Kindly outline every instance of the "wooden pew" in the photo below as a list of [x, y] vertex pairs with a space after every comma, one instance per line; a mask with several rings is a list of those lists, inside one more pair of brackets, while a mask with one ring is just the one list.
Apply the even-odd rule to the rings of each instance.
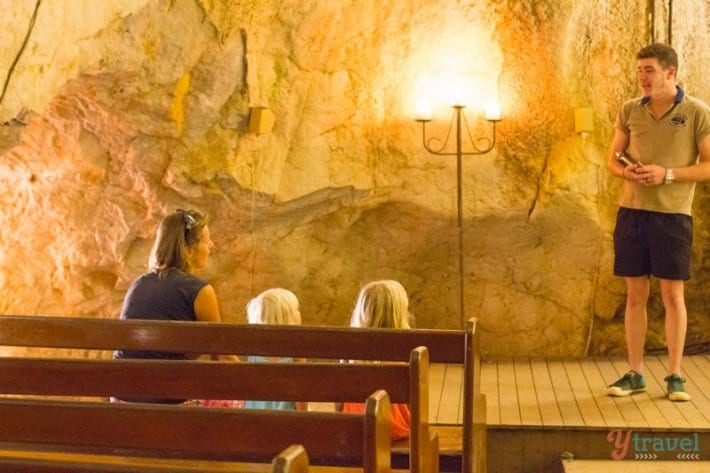
[[[277, 401], [283, 400], [326, 402], [359, 402], [365, 399], [375, 385], [392, 393], [392, 400], [412, 405], [412, 430], [417, 429], [427, 436], [426, 425], [421, 425], [421, 410], [427, 405], [428, 381], [428, 361], [426, 348], [420, 347], [412, 351], [409, 363], [345, 364], [323, 363], [244, 363], [167, 360], [106, 360], [19, 358], [0, 358], [0, 394], [20, 395], [106, 398], [111, 395], [122, 399], [138, 397], [168, 399], [254, 399]], [[434, 443], [429, 447], [413, 443], [411, 451], [414, 464], [420, 464], [420, 471], [432, 472], [437, 470], [438, 445]]]
[[[261, 473], [267, 471], [264, 465], [240, 463], [227, 461], [210, 461], [169, 459], [92, 454], [83, 454], [43, 451], [9, 450], [0, 450], [0, 473], [170, 473]], [[277, 455], [272, 461], [268, 473], [309, 473], [308, 457], [302, 445], [292, 445]]]
[[[464, 370], [463, 429], [441, 427], [441, 450], [460, 451], [462, 473], [486, 472], [486, 411], [485, 395], [480, 392], [480, 345], [476, 319], [470, 319], [465, 330], [448, 330], [416, 329], [410, 330], [364, 329], [332, 327], [213, 324], [189, 322], [131, 321], [45, 317], [0, 316], [0, 345], [28, 347], [44, 347], [107, 350], [121, 349], [178, 352], [193, 354], [225, 354], [303, 357], [313, 359], [347, 359], [403, 361], [408, 359], [411, 350], [419, 345], [428, 347], [431, 362], [463, 364]], [[413, 431], [411, 441], [421, 443], [419, 437], [422, 433]], [[428, 402], [425, 413], [424, 422], [428, 422]]]
[[[365, 473], [390, 473], [389, 401], [385, 391], [378, 391], [367, 399], [365, 413], [361, 415], [335, 413], [204, 408], [174, 405], [118, 404], [88, 402], [0, 399], [0, 441], [7, 445], [0, 457], [0, 471], [18, 472], [17, 466], [27, 465], [27, 471], [82, 471], [101, 472], [129, 471], [144, 472], [208, 471], [267, 472], [273, 455], [285, 445], [302, 442], [309, 450], [311, 458], [322, 464], [361, 466]], [[236, 461], [263, 463], [263, 465], [236, 465]], [[224, 469], [224, 461], [234, 465], [234, 470]], [[202, 469], [179, 469], [186, 466], [197, 466]], [[146, 462], [136, 462], [135, 458], [143, 458]], [[185, 458], [202, 462], [185, 462]]]

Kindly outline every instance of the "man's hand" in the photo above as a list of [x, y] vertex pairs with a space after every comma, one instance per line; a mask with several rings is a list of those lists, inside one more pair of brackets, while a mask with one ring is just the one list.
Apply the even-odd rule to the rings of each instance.
[[651, 186], [663, 184], [666, 173], [666, 168], [655, 164], [649, 164], [645, 165], [641, 164], [633, 167], [629, 166], [624, 172], [624, 176], [626, 179], [634, 181], [642, 185]]

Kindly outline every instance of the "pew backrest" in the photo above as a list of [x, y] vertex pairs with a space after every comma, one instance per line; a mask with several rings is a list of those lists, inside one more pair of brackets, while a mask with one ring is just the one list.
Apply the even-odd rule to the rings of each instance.
[[392, 394], [389, 398], [398, 403], [410, 403], [410, 378], [426, 369], [426, 349], [422, 347], [412, 352], [412, 363], [393, 362], [374, 364], [288, 363], [252, 363], [210, 362], [179, 360], [105, 360], [0, 357], [0, 394], [17, 395], [107, 398], [111, 396], [121, 399], [138, 397], [162, 399], [255, 399], [271, 401], [286, 400], [324, 402], [361, 402], [373, 392], [369, 385], [376, 385]]
[[166, 405], [118, 404], [63, 401], [0, 399], [0, 441], [27, 448], [42, 448], [56, 451], [101, 454], [141, 455], [269, 463], [277, 452], [292, 444], [302, 444], [314, 463], [328, 465], [361, 466], [367, 473], [386, 473], [390, 471], [389, 400], [385, 391], [377, 391], [367, 399], [365, 412], [361, 415], [318, 412], [239, 410]]

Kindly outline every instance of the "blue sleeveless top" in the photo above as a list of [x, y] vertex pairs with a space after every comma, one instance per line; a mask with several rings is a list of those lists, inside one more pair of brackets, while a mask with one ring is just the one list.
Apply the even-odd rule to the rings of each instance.
[[[296, 404], [292, 401], [261, 401], [249, 400], [244, 403], [244, 409], [255, 409], [278, 410], [296, 410]], [[270, 361], [262, 356], [249, 356], [247, 360], [248, 362], [261, 363]], [[285, 363], [293, 363], [293, 357], [284, 357], [279, 361]]]

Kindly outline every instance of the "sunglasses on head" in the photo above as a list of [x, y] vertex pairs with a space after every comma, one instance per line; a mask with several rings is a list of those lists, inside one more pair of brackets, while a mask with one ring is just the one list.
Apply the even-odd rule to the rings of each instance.
[[197, 223], [197, 214], [193, 211], [185, 210], [181, 209], [177, 209], [177, 212], [180, 212], [182, 214], [184, 223], [187, 230], [191, 230], [193, 226]]

